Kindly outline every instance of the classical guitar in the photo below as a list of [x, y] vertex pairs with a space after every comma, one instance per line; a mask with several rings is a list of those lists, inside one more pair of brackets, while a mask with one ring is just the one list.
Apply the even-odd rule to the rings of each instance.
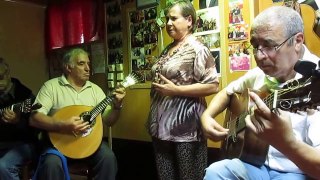
[[[65, 107], [57, 111], [53, 116], [54, 118], [62, 121], [69, 118], [73, 116], [78, 116], [89, 123], [91, 127], [87, 131], [86, 133], [75, 136], [76, 135], [58, 133], [54, 132], [49, 132], [49, 137], [54, 147], [58, 149], [62, 154], [70, 158], [77, 159], [81, 159], [89, 156], [93, 154], [98, 148], [102, 140], [103, 132], [103, 124], [102, 120], [101, 113], [105, 108], [113, 102], [114, 96], [108, 96], [99, 103], [99, 104], [94, 107], [81, 105], [74, 105]], [[123, 81], [120, 86], [122, 86], [126, 88], [139, 82], [140, 80], [139, 76], [135, 74], [129, 74]]]
[[6, 109], [9, 109], [15, 112], [28, 113], [32, 111], [33, 110], [35, 110], [41, 108], [42, 105], [38, 103], [37, 103], [33, 105], [34, 99], [35, 98], [29, 98], [21, 102], [13, 104], [4, 108], [2, 108], [1, 107], [0, 112], [1, 117], [3, 113]]
[[[229, 133], [226, 139], [222, 143], [221, 148], [222, 154], [224, 158], [239, 158], [244, 161], [261, 166], [265, 161], [269, 145], [259, 139], [250, 131], [246, 129], [245, 118], [247, 115], [251, 114], [253, 108], [248, 95], [249, 90], [241, 94], [234, 94], [229, 105], [225, 118], [224, 126], [229, 129]], [[271, 110], [278, 108], [283, 110], [292, 111], [303, 110], [307, 108], [314, 109], [319, 105], [320, 99], [320, 82], [319, 78], [309, 77], [289, 82], [286, 86], [279, 90], [275, 90], [263, 98], [263, 100]]]

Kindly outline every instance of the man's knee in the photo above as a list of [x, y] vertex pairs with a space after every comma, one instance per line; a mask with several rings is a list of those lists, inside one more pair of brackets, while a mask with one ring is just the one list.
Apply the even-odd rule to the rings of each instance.
[[214, 179], [249, 179], [247, 173], [247, 171], [244, 165], [241, 160], [237, 159], [225, 159], [214, 163], [209, 166], [206, 170], [205, 178], [203, 178], [207, 180]]
[[7, 163], [3, 161], [0, 161], [0, 170], [1, 172], [7, 169]]
[[204, 180], [218, 179], [216, 178], [219, 176], [217, 172], [219, 171], [218, 169], [220, 165], [218, 164], [220, 163], [212, 163], [210, 166], [205, 169], [205, 173]]
[[44, 159], [41, 165], [43, 167], [48, 167], [52, 168], [57, 167], [62, 168], [62, 163], [60, 157], [57, 156], [52, 154], [48, 154]]
[[111, 149], [107, 151], [106, 152], [104, 155], [103, 159], [106, 163], [115, 165], [117, 164], [117, 160], [115, 155], [113, 151]]

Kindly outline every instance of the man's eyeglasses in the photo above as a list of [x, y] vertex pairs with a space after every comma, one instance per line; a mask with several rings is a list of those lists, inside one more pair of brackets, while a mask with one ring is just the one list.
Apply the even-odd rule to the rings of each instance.
[[253, 54], [255, 55], [259, 54], [258, 53], [259, 50], [263, 55], [268, 56], [274, 56], [277, 51], [290, 39], [298, 33], [296, 33], [294, 34], [278, 45], [274, 46], [267, 47], [257, 48], [253, 48]]

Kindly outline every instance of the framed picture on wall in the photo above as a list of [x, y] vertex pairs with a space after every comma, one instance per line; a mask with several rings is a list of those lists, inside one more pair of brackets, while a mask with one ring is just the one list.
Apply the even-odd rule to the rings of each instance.
[[157, 59], [158, 51], [158, 29], [155, 19], [157, 15], [156, 7], [150, 7], [142, 10], [130, 9], [127, 10], [128, 20], [128, 38], [128, 46], [129, 72], [133, 72], [143, 77], [143, 81], [137, 84], [130, 87], [131, 88], [150, 88], [152, 80], [151, 77], [151, 68]]
[[220, 31], [219, 23], [220, 25], [219, 18], [219, 7], [217, 6], [215, 7], [214, 7], [198, 10], [196, 12], [197, 17], [196, 22], [196, 31], [195, 35], [206, 33], [207, 34], [218, 32]]
[[151, 7], [158, 5], [158, 0], [136, 0], [136, 3], [137, 9], [143, 9]]
[[208, 8], [216, 6], [218, 6], [218, 0], [208, 0], [210, 1], [206, 0], [199, 0], [199, 8], [202, 9]]
[[249, 52], [247, 48], [248, 47], [247, 42], [241, 42], [243, 43], [239, 43], [229, 44], [228, 50], [229, 48], [229, 59], [230, 71], [248, 71], [250, 68], [251, 57]]

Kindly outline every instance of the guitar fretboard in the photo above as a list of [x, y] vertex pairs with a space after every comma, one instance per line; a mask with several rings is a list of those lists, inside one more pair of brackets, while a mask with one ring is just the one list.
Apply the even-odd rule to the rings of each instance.
[[108, 96], [103, 100], [95, 107], [90, 111], [91, 116], [90, 121], [91, 122], [93, 122], [98, 115], [109, 105], [111, 104], [114, 98], [114, 96]]
[[[90, 123], [94, 122], [96, 117], [109, 105], [113, 102], [114, 98], [115, 98], [114, 95], [110, 95], [112, 96], [108, 96], [103, 100], [89, 112], [90, 116], [91, 116], [89, 121]], [[135, 84], [138, 82], [139, 82], [140, 77], [137, 75], [133, 73], [130, 73], [119, 86], [125, 88]]]
[[5, 108], [0, 109], [0, 115], [2, 116], [4, 111], [7, 109], [13, 110], [15, 112], [21, 112], [22, 110], [22, 103], [16, 103], [18, 104], [14, 104], [9, 106]]

